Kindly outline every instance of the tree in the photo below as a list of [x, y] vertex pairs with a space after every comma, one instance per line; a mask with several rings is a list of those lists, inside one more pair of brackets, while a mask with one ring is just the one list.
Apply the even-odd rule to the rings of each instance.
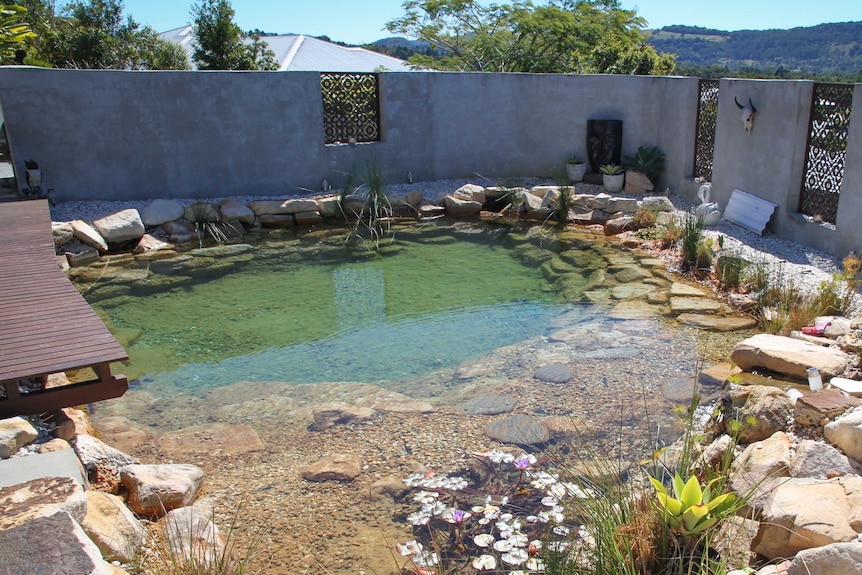
[[18, 0], [32, 15], [31, 24], [37, 37], [30, 43], [26, 63], [63, 68], [156, 69], [188, 69], [189, 65], [185, 54], [179, 46], [159, 38], [157, 32], [148, 26], [141, 27], [131, 16], [123, 18], [123, 0], [82, 0], [74, 1], [65, 6], [61, 16], [56, 15], [54, 0]]
[[21, 6], [0, 4], [0, 62], [5, 63], [14, 59], [16, 50], [19, 50], [27, 39], [35, 36], [30, 27], [24, 19], [27, 10]]
[[194, 5], [191, 13], [197, 45], [192, 56], [199, 69], [206, 70], [277, 70], [275, 55], [261, 39], [261, 34], [256, 31], [247, 35], [249, 41], [247, 43], [241, 30], [233, 21], [235, 13], [228, 0], [203, 0], [198, 4]]
[[423, 40], [443, 55], [438, 58], [427, 55], [414, 55], [409, 60], [414, 65], [436, 69], [502, 72], [664, 74], [673, 70], [673, 56], [660, 55], [646, 43], [645, 21], [633, 11], [621, 9], [617, 0], [549, 0], [547, 4], [535, 5], [529, 0], [500, 5], [492, 4], [485, 6], [474, 0], [408, 0], [403, 3], [405, 15], [386, 24], [388, 31]]

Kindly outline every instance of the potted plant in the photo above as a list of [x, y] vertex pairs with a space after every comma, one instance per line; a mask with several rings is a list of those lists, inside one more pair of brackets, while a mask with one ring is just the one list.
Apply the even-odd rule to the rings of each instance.
[[[634, 156], [625, 156], [624, 163], [629, 172], [638, 172], [644, 175], [648, 179], [650, 184], [654, 185], [658, 176], [664, 169], [665, 153], [657, 147], [650, 147], [640, 146]], [[653, 188], [649, 187], [650, 191]]]
[[576, 156], [571, 156], [566, 162], [567, 178], [573, 183], [577, 183], [583, 181], [586, 171], [586, 163], [581, 160]]
[[622, 190], [625, 180], [625, 171], [620, 165], [614, 164], [606, 164], [599, 167], [602, 173], [603, 185], [606, 191], [610, 193], [617, 193]]

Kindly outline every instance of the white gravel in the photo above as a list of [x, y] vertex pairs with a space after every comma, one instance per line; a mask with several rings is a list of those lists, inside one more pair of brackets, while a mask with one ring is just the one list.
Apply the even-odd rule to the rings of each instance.
[[[723, 240], [723, 253], [732, 254], [765, 266], [774, 274], [778, 274], [793, 281], [803, 292], [812, 292], [822, 282], [830, 279], [843, 268], [839, 259], [809, 247], [779, 238], [768, 232], [760, 236], [728, 221], [722, 219], [718, 225], [706, 229], [704, 234], [717, 239], [721, 235]], [[151, 200], [137, 201], [76, 201], [60, 203], [50, 209], [53, 221], [67, 221], [78, 219], [90, 222], [100, 217], [125, 209], [143, 209]], [[424, 200], [439, 202], [445, 196], [467, 183], [471, 183], [486, 186], [499, 184], [486, 178], [479, 176], [471, 179], [443, 180], [389, 185], [386, 191], [391, 195], [402, 194], [415, 189], [422, 189]], [[282, 199], [286, 196], [234, 196], [236, 200], [245, 203], [253, 200], [270, 199]], [[690, 209], [691, 203], [679, 197], [670, 196], [677, 209], [684, 212]], [[598, 193], [602, 191], [601, 187], [578, 184], [578, 193]], [[198, 199], [177, 199], [184, 207], [203, 200]], [[551, 182], [530, 180], [523, 182], [525, 186]], [[213, 198], [205, 201], [217, 202], [223, 198]], [[306, 197], [320, 194], [305, 194]]]

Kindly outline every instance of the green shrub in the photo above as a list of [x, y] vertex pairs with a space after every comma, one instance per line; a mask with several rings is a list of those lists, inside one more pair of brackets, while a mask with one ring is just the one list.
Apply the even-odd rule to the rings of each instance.
[[665, 155], [658, 147], [648, 147], [640, 146], [634, 156], [625, 156], [624, 163], [627, 169], [637, 171], [645, 174], [653, 183], [657, 177], [664, 169]]
[[652, 228], [656, 226], [657, 218], [657, 211], [646, 208], [639, 208], [633, 217], [632, 223], [635, 229], [638, 230], [645, 228]]

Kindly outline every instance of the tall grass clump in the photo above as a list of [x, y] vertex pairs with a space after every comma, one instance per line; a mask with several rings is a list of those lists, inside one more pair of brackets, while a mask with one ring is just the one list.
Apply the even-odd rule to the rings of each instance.
[[383, 167], [378, 158], [371, 156], [364, 159], [361, 171], [361, 183], [354, 188], [353, 184], [354, 180], [352, 174], [347, 175], [339, 197], [339, 205], [346, 218], [354, 222], [348, 234], [347, 240], [357, 240], [361, 242], [369, 242], [375, 250], [379, 249], [381, 241], [390, 230], [391, 220], [394, 214], [393, 208], [385, 192], [385, 180]]
[[[703, 232], [704, 226], [702, 218], [693, 213], [687, 213], [683, 222], [681, 237], [681, 252], [683, 267], [684, 270], [692, 270], [696, 271], [701, 268], [700, 264], [705, 263], [707, 258], [705, 254], [706, 249]], [[711, 253], [709, 263], [711, 264]]]

